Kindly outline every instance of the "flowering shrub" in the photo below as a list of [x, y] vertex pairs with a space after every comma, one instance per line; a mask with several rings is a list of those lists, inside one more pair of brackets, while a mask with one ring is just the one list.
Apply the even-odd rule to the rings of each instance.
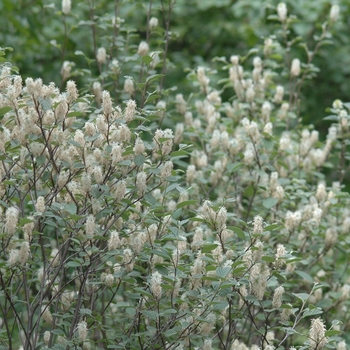
[[[347, 348], [349, 323], [348, 234], [350, 227], [348, 194], [342, 190], [348, 158], [347, 143], [350, 105], [336, 100], [327, 119], [332, 121], [326, 140], [322, 141], [313, 126], [302, 126], [299, 114], [301, 89], [305, 80], [314, 76], [313, 57], [330, 35], [330, 28], [338, 18], [338, 7], [334, 5], [313, 50], [304, 44], [308, 62], [289, 56], [291, 18], [285, 4], [280, 3], [271, 19], [282, 25], [276, 37], [266, 37], [263, 49], [253, 51], [245, 57], [216, 58], [227, 78], [217, 81], [215, 71], [199, 66], [188, 75], [195, 85], [189, 98], [162, 88], [167, 66], [166, 52], [169, 38], [169, 23], [164, 32], [165, 47], [156, 63], [156, 54], [148, 56], [150, 41], [142, 41], [118, 61], [108, 60], [106, 47], [95, 50], [99, 76], [91, 82], [91, 94], [80, 92], [71, 77], [73, 64], [64, 62], [61, 73], [66, 86], [65, 92], [39, 79], [22, 79], [8, 62], [2, 65], [0, 76], [1, 154], [0, 216], [1, 234], [0, 273], [1, 341], [3, 349], [89, 349], [298, 349]], [[124, 78], [123, 89], [109, 84], [130, 61], [139, 63], [140, 81], [133, 77], [134, 70]], [[63, 0], [62, 14], [67, 17], [72, 10], [70, 1]], [[149, 13], [148, 26], [150, 31], [158, 27], [158, 20]], [[121, 93], [125, 100], [119, 96], [113, 101], [110, 93]], [[169, 19], [174, 3], [170, 2], [167, 14]]]

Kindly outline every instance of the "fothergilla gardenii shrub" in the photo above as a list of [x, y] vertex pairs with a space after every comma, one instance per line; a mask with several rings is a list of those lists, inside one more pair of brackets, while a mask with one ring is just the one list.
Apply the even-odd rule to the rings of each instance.
[[[0, 71], [0, 238], [0, 349], [229, 349], [233, 350], [284, 349], [346, 349], [348, 345], [350, 282], [347, 272], [349, 263], [350, 197], [344, 189], [349, 158], [348, 145], [350, 104], [335, 100], [326, 119], [330, 121], [328, 134], [323, 141], [313, 126], [301, 124], [302, 85], [317, 73], [312, 59], [330, 37], [333, 26], [339, 19], [339, 5], [332, 6], [312, 49], [305, 43], [300, 43], [308, 56], [305, 62], [290, 49], [294, 44], [290, 29], [295, 20], [283, 2], [268, 19], [276, 22], [276, 32], [245, 56], [217, 57], [214, 68], [202, 66], [189, 70], [188, 79], [193, 82], [193, 92], [188, 97], [172, 88], [165, 89], [166, 71], [172, 67], [167, 55], [171, 34], [169, 21], [175, 2], [170, 1], [167, 9], [162, 1], [159, 10], [168, 21], [163, 31], [151, 6], [147, 13], [147, 33], [137, 44], [129, 44], [130, 34], [122, 18], [112, 18], [116, 41], [109, 41], [110, 47], [97, 44], [94, 58], [85, 58], [97, 70], [88, 72], [73, 62], [64, 60], [60, 72], [65, 89], [58, 89], [54, 83], [45, 84], [41, 78], [22, 78], [10, 63], [3, 62]], [[74, 11], [74, 3], [63, 0], [60, 16], [67, 22]], [[84, 87], [79, 90], [73, 77], [84, 77]], [[101, 29], [108, 18], [101, 15]], [[152, 54], [152, 45], [158, 45]]]

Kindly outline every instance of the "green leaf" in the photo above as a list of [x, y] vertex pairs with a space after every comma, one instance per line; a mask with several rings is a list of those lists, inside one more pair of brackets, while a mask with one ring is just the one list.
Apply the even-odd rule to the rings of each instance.
[[142, 57], [142, 62], [146, 64], [147, 65], [149, 65], [152, 61], [153, 60], [152, 57], [151, 57], [147, 55]]
[[187, 200], [189, 201], [184, 201], [180, 203], [177, 204], [176, 209], [178, 209], [192, 204], [196, 204], [198, 202], [195, 200]]
[[327, 332], [326, 330], [325, 336], [328, 337], [342, 334], [342, 332], [337, 330], [328, 330]]
[[284, 227], [278, 224], [271, 224], [273, 225], [269, 225], [265, 227], [264, 226], [264, 231], [267, 232], [272, 231], [274, 230], [283, 228]]
[[54, 329], [50, 331], [52, 334], [59, 335], [64, 335], [65, 334], [64, 331], [63, 331], [60, 329]]
[[9, 106], [5, 106], [5, 107], [0, 108], [0, 116], [2, 116], [6, 114], [7, 113], [13, 109]]
[[315, 282], [314, 281], [312, 277], [308, 274], [306, 272], [299, 270], [294, 271], [301, 277], [307, 281], [311, 283]]
[[137, 155], [134, 159], [134, 162], [136, 166], [141, 166], [143, 165], [145, 160], [145, 156], [141, 154]]
[[227, 266], [223, 267], [219, 267], [216, 269], [216, 273], [219, 278], [225, 279], [230, 272], [231, 271], [231, 267]]
[[36, 221], [26, 218], [21, 218], [19, 221], [19, 225], [22, 226], [26, 225], [25, 224], [34, 222]]
[[204, 253], [208, 253], [217, 248], [218, 244], [214, 244], [216, 243], [212, 244], [207, 244], [203, 246], [201, 250], [203, 254]]
[[41, 156], [36, 157], [36, 164], [39, 166], [45, 163], [46, 159], [47, 158], [43, 155]]
[[304, 310], [303, 314], [303, 318], [306, 317], [308, 317], [318, 315], [323, 313], [322, 309], [320, 308], [310, 309], [308, 308]]
[[153, 320], [156, 321], [158, 317], [158, 313], [155, 311], [148, 310], [144, 310], [143, 312], [142, 310], [142, 313], [144, 316]]
[[268, 198], [264, 200], [262, 204], [263, 204], [263, 205], [266, 209], [270, 209], [275, 206], [278, 202], [278, 199], [276, 198]]
[[46, 111], [51, 109], [51, 100], [46, 98], [39, 98], [39, 102], [43, 110]]
[[75, 204], [73, 203], [63, 203], [61, 204], [65, 207], [64, 208], [68, 213], [73, 215], [76, 214], [77, 210], [77, 208]]
[[144, 196], [144, 200], [148, 202], [150, 204], [152, 205], [150, 206], [155, 206], [157, 203], [157, 201], [152, 194], [145, 194]]
[[83, 116], [84, 114], [83, 112], [79, 111], [74, 111], [76, 112], [71, 112], [67, 114], [68, 119], [70, 117]]
[[174, 314], [178, 313], [178, 311], [174, 309], [168, 309], [164, 311], [164, 314]]
[[81, 263], [75, 261], [71, 261], [67, 263], [66, 262], [65, 267], [80, 267], [81, 265]]
[[293, 295], [294, 295], [298, 298], [304, 302], [305, 301], [309, 298], [309, 294], [305, 293], [293, 293]]
[[270, 262], [274, 262], [275, 259], [273, 257], [267, 256], [263, 256], [262, 259], [263, 261]]
[[163, 74], [156, 74], [152, 75], [151, 74], [148, 78], [147, 76], [146, 83], [149, 83], [156, 80], [160, 80], [163, 76], [166, 76]]
[[85, 308], [81, 308], [80, 311], [80, 313], [83, 315], [87, 315], [85, 314], [90, 315], [92, 314], [92, 311], [89, 309]]
[[234, 226], [230, 226], [227, 228], [235, 232], [240, 239], [245, 240], [245, 235], [244, 231], [243, 231], [238, 227]]

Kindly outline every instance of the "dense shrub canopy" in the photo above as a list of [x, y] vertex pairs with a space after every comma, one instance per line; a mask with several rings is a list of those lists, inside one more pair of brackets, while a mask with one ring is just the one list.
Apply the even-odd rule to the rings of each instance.
[[[64, 1], [46, 6], [39, 2], [31, 6], [4, 1], [2, 5], [10, 14], [4, 26], [8, 48], [1, 48], [0, 87], [0, 240], [0, 349], [253, 349], [346, 349], [348, 345], [350, 281], [347, 275], [349, 250], [349, 195], [345, 188], [348, 165], [349, 103], [342, 102], [335, 93], [324, 117], [325, 133], [308, 123], [308, 107], [317, 105], [305, 88], [317, 77], [327, 79], [314, 60], [328, 52], [324, 45], [337, 43], [346, 24], [342, 22], [341, 10], [348, 5], [321, 1], [318, 6], [263, 2], [202, 1], [193, 7], [182, 1]], [[212, 35], [204, 39], [202, 24], [214, 16]], [[227, 33], [236, 33], [232, 48]], [[229, 23], [232, 15], [239, 22]]]

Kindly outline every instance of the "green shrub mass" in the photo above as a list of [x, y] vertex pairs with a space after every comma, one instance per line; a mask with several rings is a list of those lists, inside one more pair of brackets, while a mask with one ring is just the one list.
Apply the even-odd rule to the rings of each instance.
[[349, 45], [348, 28], [349, 1], [290, 1], [196, 0], [110, 1], [4, 1], [0, 3], [1, 14], [0, 57], [0, 349], [113, 349], [144, 350], [219, 349], [236, 350], [329, 349], [346, 350], [350, 345], [350, 287], [349, 268], [350, 196], [346, 190], [349, 161], [349, 122], [350, 104], [345, 101], [349, 90], [348, 69]]

